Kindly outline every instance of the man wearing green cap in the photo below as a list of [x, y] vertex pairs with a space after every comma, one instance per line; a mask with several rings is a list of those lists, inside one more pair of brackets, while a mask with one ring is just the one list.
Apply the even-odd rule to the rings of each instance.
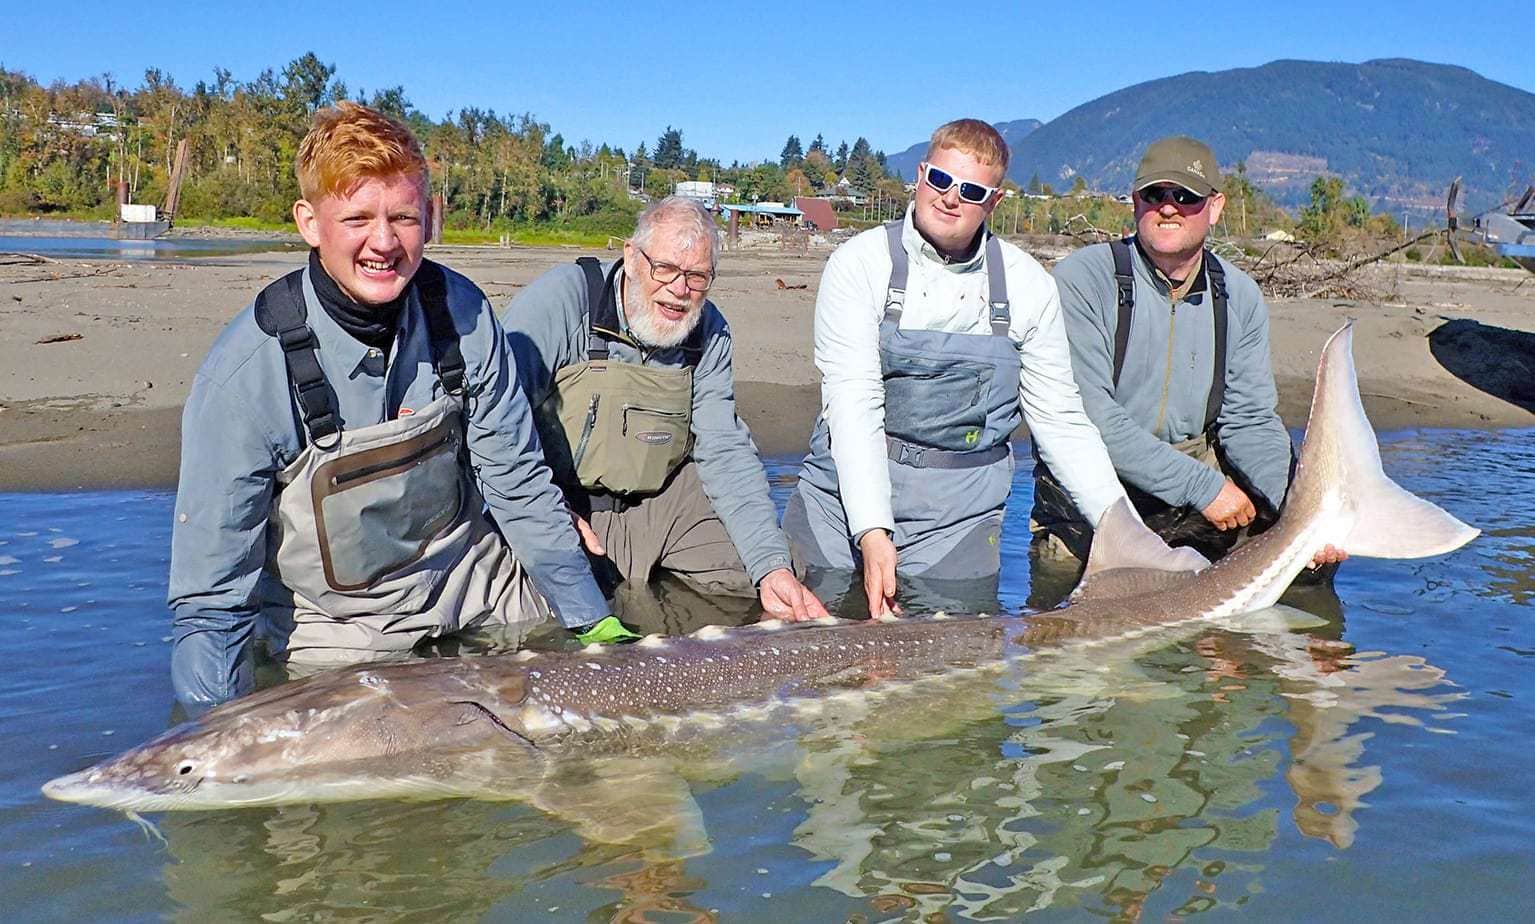
[[[1272, 521], [1284, 500], [1293, 460], [1289, 437], [1276, 411], [1276, 390], [1269, 355], [1268, 309], [1256, 283], [1240, 269], [1214, 255], [1204, 244], [1225, 205], [1216, 159], [1208, 145], [1184, 135], [1160, 140], [1147, 147], [1132, 187], [1137, 234], [1124, 240], [1086, 247], [1055, 266], [1075, 374], [1088, 415], [1100, 431], [1119, 476], [1142, 518], [1173, 545], [1190, 545], [1214, 560]], [[1030, 517], [1034, 551], [1040, 561], [1084, 561], [1092, 531], [1043, 462], [1036, 464], [1035, 503]], [[1318, 553], [1317, 563], [1340, 560], [1343, 554], [1329, 547]]]

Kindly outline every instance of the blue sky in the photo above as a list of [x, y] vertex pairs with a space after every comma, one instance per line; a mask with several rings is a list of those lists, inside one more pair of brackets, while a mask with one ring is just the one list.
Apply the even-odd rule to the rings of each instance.
[[685, 145], [725, 161], [775, 158], [790, 132], [807, 144], [820, 131], [832, 145], [862, 135], [891, 154], [924, 139], [937, 124], [963, 114], [997, 121], [1033, 117], [1046, 120], [1119, 87], [1184, 72], [1256, 66], [1278, 58], [1356, 62], [1381, 57], [1408, 57], [1469, 67], [1488, 78], [1535, 92], [1535, 54], [1530, 53], [1530, 0], [1460, 4], [1414, 0], [1354, 4], [1300, 0], [1194, 4], [1205, 18], [1190, 22], [1187, 14], [1151, 23], [1146, 11], [1171, 5], [1115, 2], [920, 4], [840, 0], [818, 3], [497, 3], [324, 3], [38, 2], [14, 1], [4, 15], [0, 65], [49, 83], [111, 72], [121, 85], [138, 86], [146, 67], [157, 66], [188, 88], [223, 65], [243, 82], [312, 50], [353, 89], [402, 85], [415, 106], [436, 119], [464, 105], [537, 116], [574, 143], [584, 139], [633, 147], [654, 140], [669, 123], [683, 130]]

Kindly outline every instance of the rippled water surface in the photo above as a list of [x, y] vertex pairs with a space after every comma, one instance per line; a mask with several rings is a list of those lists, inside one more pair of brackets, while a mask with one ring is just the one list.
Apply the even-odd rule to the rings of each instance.
[[[819, 921], [1077, 919], [1189, 916], [1262, 920], [1506, 920], [1535, 905], [1531, 860], [1535, 818], [1527, 775], [1535, 720], [1535, 432], [1438, 432], [1388, 434], [1381, 443], [1388, 474], [1485, 531], [1472, 545], [1440, 559], [1412, 562], [1349, 561], [1335, 594], [1292, 595], [1285, 601], [1310, 612], [1186, 631], [1081, 657], [1041, 656], [985, 677], [864, 705], [851, 701], [803, 724], [728, 773], [673, 767], [699, 810], [700, 840], [688, 851], [586, 844], [568, 824], [512, 801], [373, 802], [150, 816], [145, 826], [114, 812], [48, 802], [39, 784], [159, 733], [170, 722], [169, 619], [163, 604], [171, 499], [165, 492], [0, 496], [0, 620], [10, 640], [0, 675], [0, 918], [30, 920], [434, 920]], [[1030, 485], [1020, 476], [1005, 538], [1002, 604], [1015, 609], [1029, 596], [1025, 519]], [[779, 502], [794, 476], [793, 459], [771, 466]]]

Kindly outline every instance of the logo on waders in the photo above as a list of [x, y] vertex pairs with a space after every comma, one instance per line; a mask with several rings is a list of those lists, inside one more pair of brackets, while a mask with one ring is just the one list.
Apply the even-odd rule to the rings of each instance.
[[965, 445], [973, 446], [978, 443], [980, 435], [980, 430], [972, 430], [965, 433], [964, 438]]
[[642, 431], [636, 433], [635, 438], [639, 441], [651, 445], [664, 445], [670, 443], [673, 438], [673, 434], [666, 431]]

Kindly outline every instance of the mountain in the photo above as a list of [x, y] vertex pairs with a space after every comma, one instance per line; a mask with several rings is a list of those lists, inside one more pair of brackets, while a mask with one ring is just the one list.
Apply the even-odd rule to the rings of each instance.
[[[889, 172], [908, 181], [914, 180], [917, 172], [917, 166], [925, 155], [929, 142], [925, 140], [895, 155], [887, 155], [886, 167]], [[1035, 119], [1021, 119], [1007, 122], [993, 123], [1010, 148], [1014, 149], [1027, 137], [1045, 123]]]
[[1310, 181], [1323, 172], [1342, 176], [1350, 193], [1364, 194], [1375, 208], [1392, 211], [1442, 209], [1445, 190], [1454, 176], [1463, 175], [1467, 212], [1502, 202], [1512, 187], [1523, 188], [1535, 173], [1535, 94], [1486, 79], [1466, 68], [1404, 59], [1386, 59], [1355, 64], [1280, 60], [1259, 67], [1213, 72], [1193, 72], [1131, 86], [1079, 106], [1030, 133], [1014, 146], [1009, 176], [1022, 186], [1034, 174], [1062, 190], [1080, 173], [1091, 189], [1127, 192], [1140, 154], [1151, 141], [1168, 134], [1190, 134], [1211, 144], [1224, 173], [1244, 161], [1250, 179], [1284, 205], [1308, 202]]

